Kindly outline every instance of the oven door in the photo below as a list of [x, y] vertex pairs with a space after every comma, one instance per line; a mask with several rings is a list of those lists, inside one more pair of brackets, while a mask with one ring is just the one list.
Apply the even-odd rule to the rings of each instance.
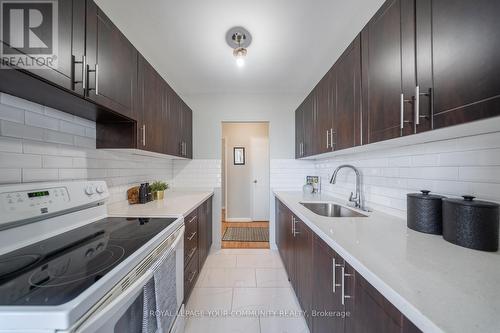
[[[150, 282], [154, 280], [154, 269], [148, 269], [128, 287], [116, 296], [116, 290], [112, 291], [101, 300], [100, 304], [96, 305], [85, 318], [75, 325], [69, 332], [88, 333], [135, 333], [143, 331], [144, 311], [145, 286]], [[178, 251], [182, 252], [182, 247], [184, 235], [184, 227], [182, 227], [167, 239], [169, 247], [156, 258], [169, 257], [173, 255], [177, 258], [183, 253], [177, 253]], [[171, 280], [175, 285], [175, 290], [182, 290], [183, 277], [179, 287], [179, 281], [178, 270], [183, 271], [183, 264], [179, 265], [176, 259], [175, 264], [176, 278]], [[141, 267], [145, 262], [152, 260], [148, 257], [130, 272], [135, 272], [137, 267]], [[176, 311], [181, 307], [181, 303], [178, 303]], [[118, 284], [123, 284], [123, 281]]]

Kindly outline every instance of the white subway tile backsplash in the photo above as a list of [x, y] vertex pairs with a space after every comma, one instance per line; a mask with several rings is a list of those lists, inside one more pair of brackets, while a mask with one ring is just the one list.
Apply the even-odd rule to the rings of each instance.
[[354, 179], [352, 171], [345, 171], [339, 174], [337, 184], [333, 185], [328, 184], [329, 177], [337, 166], [343, 164], [351, 164], [356, 166], [362, 171], [365, 198], [369, 207], [382, 210], [394, 215], [405, 216], [406, 206], [406, 194], [426, 189], [436, 193], [454, 197], [466, 194], [472, 194], [479, 198], [500, 202], [500, 132], [428, 143], [391, 149], [381, 150], [365, 153], [356, 153], [335, 158], [319, 160], [315, 161], [316, 173], [322, 177], [323, 190], [338, 197], [348, 198], [349, 193], [354, 190]]
[[74, 123], [62, 120], [60, 122], [60, 131], [62, 132], [80, 136], [85, 136], [85, 127]]
[[7, 152], [22, 153], [23, 148], [22, 144], [22, 140], [5, 137], [0, 137], [0, 152]]
[[75, 146], [80, 147], [91, 148], [95, 149], [96, 147], [96, 140], [91, 138], [83, 137], [79, 136], [75, 136], [74, 138], [74, 142]]
[[21, 124], [3, 120], [0, 120], [0, 135], [2, 136], [18, 138], [28, 139], [32, 140], [43, 141], [44, 137], [44, 130], [40, 128], [24, 125], [26, 124]]
[[44, 106], [44, 114], [45, 114], [50, 117], [68, 121], [70, 122], [74, 122], [76, 117], [66, 112], [59, 111], [59, 110]]
[[73, 159], [70, 157], [49, 156], [48, 156], [43, 156], [42, 159], [42, 167], [45, 168], [72, 168], [73, 166]]
[[50, 130], [45, 130], [44, 135], [44, 141], [47, 142], [62, 144], [73, 144], [74, 142], [74, 138], [77, 138], [72, 135], [58, 131]]
[[0, 119], [19, 123], [23, 123], [24, 122], [25, 112], [24, 110], [7, 105], [3, 104], [0, 104]]
[[0, 171], [0, 184], [6, 184], [19, 183], [22, 181], [21, 174], [21, 169], [19, 168], [15, 168], [11, 169], [1, 168]]
[[26, 167], [32, 167], [36, 168], [42, 166], [41, 160], [41, 156], [36, 155], [32, 155], [13, 153], [0, 153], [0, 168], [13, 168], [17, 167], [21, 168]]
[[25, 182], [31, 182], [50, 181], [54, 181], [58, 180], [58, 169], [41, 169], [29, 168], [25, 168], [23, 169], [22, 170], [22, 181]]
[[48, 129], [56, 131], [59, 130], [59, 121], [58, 119], [49, 117], [43, 114], [32, 112], [25, 112], [25, 124], [28, 125], [35, 127]]
[[1, 93], [0, 96], [0, 103], [3, 104], [8, 105], [28, 111], [36, 112], [39, 113], [43, 113], [43, 106], [24, 99], [19, 98], [14, 96], [3, 93]]
[[111, 188], [113, 194], [112, 201], [126, 199], [126, 189], [141, 182], [157, 180], [161, 179], [168, 182], [172, 181], [173, 162], [169, 160], [134, 155], [124, 152], [114, 152], [96, 149], [96, 127], [95, 122], [79, 118], [64, 112], [32, 103], [15, 97], [0, 93], [0, 183], [5, 184], [25, 182], [89, 179], [105, 179]]

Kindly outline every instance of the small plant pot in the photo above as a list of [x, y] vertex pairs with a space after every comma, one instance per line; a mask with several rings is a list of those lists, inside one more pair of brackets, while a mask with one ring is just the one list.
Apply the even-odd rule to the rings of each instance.
[[157, 192], [153, 192], [153, 199], [156, 200], [163, 200], [164, 198], [164, 191], [155, 191]]

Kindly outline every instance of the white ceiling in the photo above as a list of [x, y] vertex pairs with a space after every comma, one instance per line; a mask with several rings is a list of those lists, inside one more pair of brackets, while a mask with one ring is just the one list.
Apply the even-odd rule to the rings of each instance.
[[[236, 93], [296, 94], [304, 97], [321, 78], [380, 6], [383, 0], [173, 0], [95, 0], [101, 8], [180, 95]], [[243, 26], [251, 32], [254, 40], [249, 48], [245, 68], [237, 68], [231, 50], [224, 40], [227, 29], [237, 25]]]

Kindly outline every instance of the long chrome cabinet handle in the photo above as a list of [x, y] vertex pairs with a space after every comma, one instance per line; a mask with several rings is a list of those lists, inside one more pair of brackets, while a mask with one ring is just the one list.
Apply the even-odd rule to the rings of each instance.
[[400, 128], [403, 129], [404, 127], [404, 95], [405, 94], [401, 93], [400, 98]]
[[336, 260], [333, 256], [332, 261], [332, 289], [333, 293], [336, 293], [336, 287], [342, 286], [341, 285], [336, 283], [336, 271], [337, 267], [342, 267], [342, 265], [337, 263], [336, 264]]
[[415, 125], [419, 125], [420, 123], [420, 89], [418, 85], [417, 85], [415, 89], [415, 101], [414, 105], [415, 111], [414, 110], [415, 116]]
[[143, 124], [142, 129], [142, 142], [143, 146], [146, 146], [146, 126], [147, 125]]
[[342, 284], [341, 282], [342, 288], [342, 302], [341, 300], [342, 305], [345, 305], [345, 301], [346, 299], [350, 299], [351, 297], [350, 295], [346, 295], [345, 292], [345, 277], [350, 277], [353, 275], [351, 274], [345, 273], [345, 267], [342, 267]]
[[[334, 144], [333, 141], [333, 128], [330, 128], [330, 145], [332, 148], [332, 150], [335, 150], [335, 146], [337, 143]], [[335, 134], [337, 134], [336, 132]]]
[[329, 132], [331, 131], [327, 130], [326, 133], [326, 149], [330, 148], [329, 147], [329, 142], [330, 134]]
[[[86, 69], [87, 65], [86, 61], [86, 57], [84, 54], [82, 57], [82, 61], [74, 61], [74, 56], [73, 59], [73, 66], [77, 64], [81, 64], [82, 66], [81, 75], [82, 73], [82, 80], [80, 81], [74, 81], [74, 84], [81, 83], [82, 83], [82, 87], [84, 91], [84, 95], [85, 93], [85, 92], [87, 84], [86, 85], [87, 80]], [[73, 77], [74, 75], [74, 67], [73, 69]]]
[[188, 241], [190, 241], [196, 236], [197, 232], [193, 232], [189, 238], [188, 236]]
[[95, 94], [98, 95], [99, 95], [99, 67], [97, 63], [95, 66]]
[[334, 294], [336, 291], [336, 262], [335, 258], [332, 258], [332, 290]]

